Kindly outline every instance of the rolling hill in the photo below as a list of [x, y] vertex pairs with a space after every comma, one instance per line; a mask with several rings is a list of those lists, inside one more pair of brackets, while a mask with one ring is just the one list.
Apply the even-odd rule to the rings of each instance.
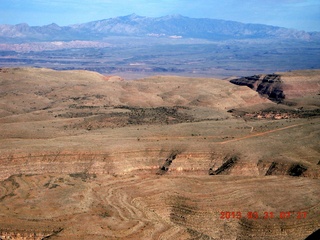
[[[320, 163], [319, 158], [320, 123], [319, 118], [320, 96], [319, 70], [283, 72], [271, 76], [263, 75], [238, 79], [223, 80], [211, 78], [193, 78], [170, 76], [157, 76], [131, 81], [87, 71], [56, 71], [48, 69], [24, 68], [1, 68], [0, 73], [0, 237], [14, 237], [64, 239], [259, 239], [304, 239], [319, 228]], [[282, 91], [283, 100], [279, 102], [269, 97], [272, 92]], [[257, 91], [261, 83], [263, 91]]]

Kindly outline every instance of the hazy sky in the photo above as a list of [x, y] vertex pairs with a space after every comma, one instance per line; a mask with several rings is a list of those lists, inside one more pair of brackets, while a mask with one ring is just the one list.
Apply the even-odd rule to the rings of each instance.
[[0, 0], [0, 24], [10, 24], [27, 23], [32, 26], [49, 24], [54, 22], [61, 26], [77, 23], [81, 23], [98, 20], [135, 13], [142, 16], [157, 17], [174, 14], [179, 14], [190, 17], [204, 18], [212, 18], [238, 21], [246, 23], [259, 23], [280, 26], [302, 30], [311, 31], [320, 31], [320, 0]]

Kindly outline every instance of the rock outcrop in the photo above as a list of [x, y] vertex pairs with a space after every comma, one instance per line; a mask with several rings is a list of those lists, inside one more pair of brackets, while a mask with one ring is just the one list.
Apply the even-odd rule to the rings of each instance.
[[242, 86], [247, 86], [252, 89], [256, 91], [261, 95], [264, 96], [277, 103], [282, 103], [289, 106], [304, 108], [319, 109], [319, 104], [320, 82], [318, 76], [320, 72], [319, 70], [306, 70], [302, 71], [282, 72], [272, 74], [262, 75], [264, 74], [247, 77], [243, 77], [235, 79], [230, 80], [231, 83]]
[[280, 103], [284, 101], [285, 99], [285, 95], [283, 91], [283, 83], [281, 80], [281, 76], [277, 74], [270, 74], [268, 75], [256, 75], [249, 77], [245, 77], [237, 79], [231, 80], [229, 81], [232, 83], [237, 84], [235, 85], [247, 86], [256, 91], [263, 96], [265, 96], [269, 99], [275, 102]]

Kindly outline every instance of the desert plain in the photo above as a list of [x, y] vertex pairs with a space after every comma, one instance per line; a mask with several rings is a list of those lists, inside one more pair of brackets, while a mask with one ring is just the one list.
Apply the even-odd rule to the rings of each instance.
[[0, 239], [229, 239], [239, 240], [252, 239], [305, 239], [320, 228], [320, 70], [295, 71], [239, 78], [220, 79], [167, 76], [154, 76], [136, 80], [126, 80], [116, 76], [105, 76], [95, 72], [83, 71], [57, 71], [41, 68], [1, 68], [0, 76]]

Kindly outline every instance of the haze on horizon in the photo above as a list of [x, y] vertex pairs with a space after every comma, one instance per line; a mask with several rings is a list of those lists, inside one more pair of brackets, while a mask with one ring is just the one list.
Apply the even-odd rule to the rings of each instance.
[[63, 26], [79, 23], [83, 23], [92, 21], [127, 15], [134, 13], [138, 15], [150, 17], [158, 17], [167, 15], [178, 14], [189, 17], [200, 18], [210, 18], [237, 21], [245, 23], [257, 23], [277, 26], [308, 31], [320, 31], [320, 0], [245, 0], [241, 1], [237, 0], [200, 0], [196, 1], [186, 0], [114, 0], [53, 0], [49, 1], [39, 0], [0, 0], [1, 5], [0, 12], [0, 24], [13, 24], [26, 23], [32, 26], [40, 26], [54, 23]]

